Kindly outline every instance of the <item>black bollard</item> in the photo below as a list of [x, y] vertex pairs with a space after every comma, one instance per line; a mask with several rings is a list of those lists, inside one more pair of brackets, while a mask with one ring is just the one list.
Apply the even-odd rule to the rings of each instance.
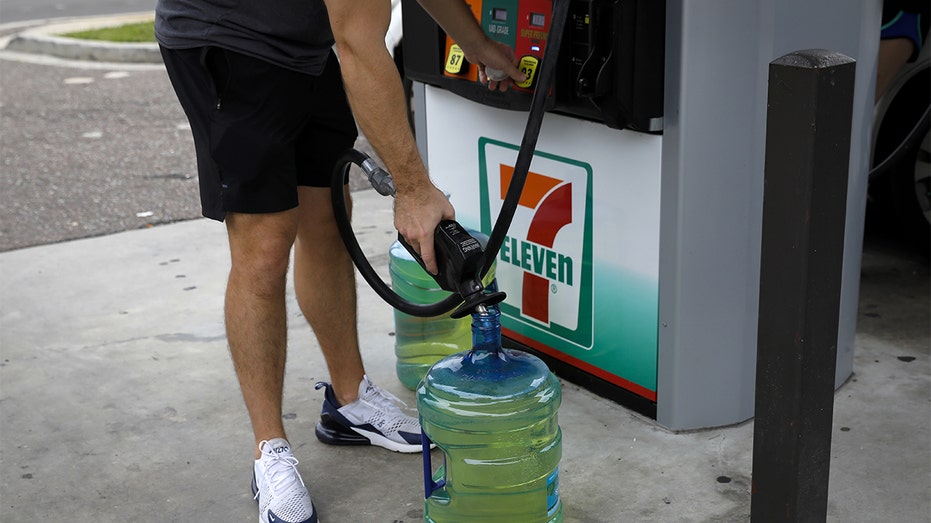
[[770, 63], [765, 164], [752, 482], [751, 522], [822, 521], [826, 519], [839, 310], [843, 256], [855, 70], [855, 61], [841, 54], [822, 50], [804, 50], [784, 56]]

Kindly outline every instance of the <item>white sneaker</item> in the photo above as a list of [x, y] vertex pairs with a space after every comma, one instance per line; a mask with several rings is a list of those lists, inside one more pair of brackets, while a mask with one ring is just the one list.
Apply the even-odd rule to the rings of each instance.
[[304, 484], [296, 467], [298, 461], [294, 456], [287, 441], [280, 437], [269, 441], [261, 441], [259, 447], [262, 455], [254, 464], [254, 473], [252, 485], [253, 494], [259, 505], [259, 523], [317, 523], [317, 517], [309, 492]]
[[418, 419], [404, 412], [410, 409], [400, 399], [376, 386], [366, 375], [359, 385], [359, 396], [357, 401], [340, 407], [330, 384], [322, 382], [316, 384], [317, 389], [326, 388], [320, 422], [317, 424], [315, 432], [319, 440], [325, 443], [341, 445], [376, 445], [394, 451], [406, 453], [420, 452], [422, 448], [421, 439], [421, 428]]

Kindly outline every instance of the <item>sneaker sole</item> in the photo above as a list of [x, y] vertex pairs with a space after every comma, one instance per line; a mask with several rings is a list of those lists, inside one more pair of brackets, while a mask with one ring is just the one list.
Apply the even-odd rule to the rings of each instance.
[[321, 442], [336, 445], [375, 445], [393, 451], [401, 453], [418, 453], [422, 451], [422, 444], [401, 444], [393, 441], [380, 434], [355, 428], [346, 427], [331, 420], [324, 416], [315, 426], [315, 435]]

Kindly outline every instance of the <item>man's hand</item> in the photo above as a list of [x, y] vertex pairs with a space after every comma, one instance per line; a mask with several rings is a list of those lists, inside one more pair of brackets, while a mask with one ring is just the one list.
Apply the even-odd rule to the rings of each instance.
[[428, 270], [435, 274], [437, 270], [433, 245], [433, 232], [440, 220], [454, 217], [454, 211], [448, 200], [432, 183], [418, 151], [408, 122], [405, 95], [396, 66], [385, 46], [384, 38], [390, 19], [391, 3], [386, 0], [325, 0], [340, 62], [344, 86], [357, 123], [393, 177], [396, 190], [395, 205], [395, 225], [399, 232], [420, 254]]
[[[479, 66], [479, 81], [488, 84], [489, 89], [494, 90], [506, 91], [513, 82], [524, 82], [527, 76], [516, 68], [518, 61], [513, 50], [507, 45], [490, 39], [483, 31], [473, 15], [470, 7], [463, 0], [418, 0], [424, 8], [444, 30], [463, 50], [468, 61]], [[507, 75], [497, 76], [494, 72], [502, 72]]]
[[[340, 62], [344, 86], [357, 123], [393, 177], [396, 189], [395, 208], [395, 228], [420, 255], [428, 271], [435, 274], [437, 270], [433, 240], [435, 228], [442, 219], [454, 219], [454, 210], [445, 195], [432, 184], [408, 124], [405, 96], [397, 69], [385, 46], [384, 38], [390, 21], [391, 3], [386, 0], [325, 0]], [[421, 0], [422, 4], [461, 46], [469, 60], [480, 65], [480, 76], [486, 81], [485, 67], [506, 71], [509, 79], [488, 81], [489, 89], [507, 90], [512, 80], [523, 81], [527, 77], [516, 68], [517, 60], [511, 48], [488, 38], [481, 29], [468, 6], [461, 0]]]
[[467, 60], [479, 65], [479, 82], [488, 85], [489, 90], [497, 89], [502, 92], [507, 91], [511, 84], [525, 81], [527, 76], [516, 67], [518, 60], [512, 48], [508, 45], [490, 40], [485, 40], [477, 50], [463, 49]]
[[428, 272], [435, 275], [438, 271], [434, 247], [434, 230], [441, 220], [447, 219], [451, 220], [455, 219], [454, 209], [445, 195], [431, 184], [427, 187], [419, 187], [410, 191], [398, 192], [395, 197], [394, 212], [394, 219], [395, 227], [404, 238], [420, 255]]

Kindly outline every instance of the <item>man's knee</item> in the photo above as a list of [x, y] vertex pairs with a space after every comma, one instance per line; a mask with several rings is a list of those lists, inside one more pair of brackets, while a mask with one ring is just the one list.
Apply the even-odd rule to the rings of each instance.
[[233, 271], [241, 273], [259, 283], [266, 281], [270, 284], [274, 284], [283, 279], [287, 272], [290, 255], [296, 232], [296, 211], [288, 211], [284, 213], [250, 215], [233, 213], [229, 214], [226, 220], [229, 238]]
[[[298, 240], [304, 244], [312, 247], [314, 243], [335, 241], [342, 242], [338, 228], [336, 223], [337, 219], [345, 219], [346, 217], [337, 218], [334, 214], [329, 188], [301, 187], [299, 191], [300, 201], [300, 223], [298, 233]], [[347, 213], [351, 212], [351, 202], [347, 192]]]

